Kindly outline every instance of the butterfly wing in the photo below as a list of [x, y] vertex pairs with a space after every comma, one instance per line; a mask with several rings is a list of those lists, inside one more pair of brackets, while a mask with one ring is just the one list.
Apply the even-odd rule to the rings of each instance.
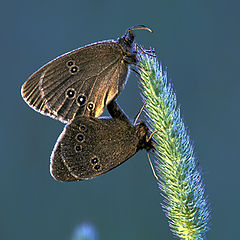
[[122, 51], [118, 43], [114, 41], [105, 41], [86, 46], [65, 54], [50, 62], [41, 68], [31, 76], [22, 87], [22, 95], [25, 101], [33, 108], [43, 114], [48, 115], [64, 122], [71, 122], [75, 115], [97, 117], [101, 115], [105, 106], [114, 98], [118, 95], [123, 88], [127, 79], [128, 71], [128, 64], [122, 60]]
[[81, 117], [76, 119], [68, 125], [60, 136], [58, 142], [57, 142], [51, 157], [51, 174], [56, 180], [65, 181], [77, 181], [95, 177], [96, 176], [105, 173], [121, 164], [137, 152], [137, 146], [139, 141], [134, 128], [129, 122], [116, 119], [98, 119]]

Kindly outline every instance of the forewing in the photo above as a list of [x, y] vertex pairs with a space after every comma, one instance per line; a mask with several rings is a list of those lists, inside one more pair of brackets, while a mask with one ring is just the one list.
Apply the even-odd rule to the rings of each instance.
[[54, 177], [56, 180], [61, 181], [67, 182], [71, 181], [75, 181], [76, 180], [71, 174], [68, 170], [66, 166], [64, 164], [62, 160], [61, 153], [61, 138], [63, 138], [64, 137], [66, 128], [65, 128], [61, 135], [59, 137], [56, 143], [52, 153], [51, 155], [50, 172], [53, 178]]
[[22, 95], [26, 102], [33, 108], [43, 114], [47, 115], [65, 122], [71, 122], [75, 115], [84, 116], [91, 116], [96, 117], [100, 116], [107, 103], [117, 96], [122, 87], [118, 87], [127, 76], [128, 68], [126, 64], [121, 65], [122, 53], [117, 43], [113, 41], [106, 41], [83, 47], [63, 55], [48, 63], [31, 76], [22, 87]]

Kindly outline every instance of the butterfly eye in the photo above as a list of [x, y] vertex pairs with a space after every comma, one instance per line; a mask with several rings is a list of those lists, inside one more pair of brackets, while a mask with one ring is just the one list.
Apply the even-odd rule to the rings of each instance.
[[75, 151], [78, 152], [82, 151], [82, 146], [78, 145], [75, 146]]
[[74, 65], [74, 61], [70, 60], [65, 64], [69, 67], [70, 67]]
[[76, 137], [77, 141], [82, 142], [85, 140], [84, 137], [84, 135], [80, 133], [79, 134], [78, 133]]
[[94, 104], [92, 102], [88, 104], [88, 109], [91, 110], [94, 108]]
[[70, 68], [70, 72], [73, 74], [77, 73], [79, 69], [78, 68], [77, 66], [73, 66]]
[[93, 168], [98, 171], [101, 170], [101, 165], [95, 165]]
[[75, 97], [75, 90], [73, 89], [68, 89], [66, 92], [66, 94], [67, 98], [72, 99]]
[[80, 131], [85, 132], [87, 129], [85, 125], [81, 125], [79, 128]]
[[82, 95], [79, 95], [79, 97], [77, 99], [78, 106], [79, 105], [81, 106], [85, 104], [86, 100], [86, 96]]
[[98, 159], [96, 157], [92, 159], [91, 158], [91, 163], [94, 164], [98, 163]]

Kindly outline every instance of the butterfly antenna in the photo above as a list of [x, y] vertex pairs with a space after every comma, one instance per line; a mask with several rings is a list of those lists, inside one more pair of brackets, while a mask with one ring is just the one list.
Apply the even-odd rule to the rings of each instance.
[[148, 151], [147, 153], [148, 159], [152, 170], [153, 174], [157, 181], [158, 180], [159, 180], [158, 176], [156, 174], [151, 161], [150, 158]]
[[133, 125], [135, 126], [144, 108], [146, 104], [145, 102], [144, 104], [139, 112], [136, 117]]
[[149, 28], [144, 25], [137, 25], [135, 26], [134, 26], [128, 29], [126, 33], [126, 34], [131, 31], [138, 30], [146, 30], [152, 33], [154, 32]]

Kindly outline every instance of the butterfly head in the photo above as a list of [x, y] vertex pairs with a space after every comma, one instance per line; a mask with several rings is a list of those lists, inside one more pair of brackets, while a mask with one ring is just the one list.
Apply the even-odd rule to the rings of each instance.
[[135, 35], [131, 29], [128, 29], [124, 35], [122, 37], [118, 38], [117, 42], [120, 44], [122, 48], [124, 53], [132, 53], [133, 51], [133, 45], [135, 37]]
[[127, 30], [125, 34], [117, 40], [119, 44], [123, 47], [124, 51], [127, 52], [130, 50], [131, 53], [133, 50], [133, 45], [135, 37], [134, 31], [137, 30], [146, 30], [150, 32], [152, 32], [153, 31], [149, 28], [143, 25], [137, 25], [132, 27], [131, 27]]
[[137, 135], [139, 139], [138, 147], [138, 150], [145, 149], [148, 151], [155, 148], [153, 142], [152, 137], [149, 137], [150, 135], [149, 129], [145, 123], [141, 121], [135, 126]]
[[124, 38], [125, 44], [129, 46], [129, 47], [132, 46], [133, 43], [135, 38], [135, 35], [132, 29], [131, 28], [127, 30], [124, 36]]

